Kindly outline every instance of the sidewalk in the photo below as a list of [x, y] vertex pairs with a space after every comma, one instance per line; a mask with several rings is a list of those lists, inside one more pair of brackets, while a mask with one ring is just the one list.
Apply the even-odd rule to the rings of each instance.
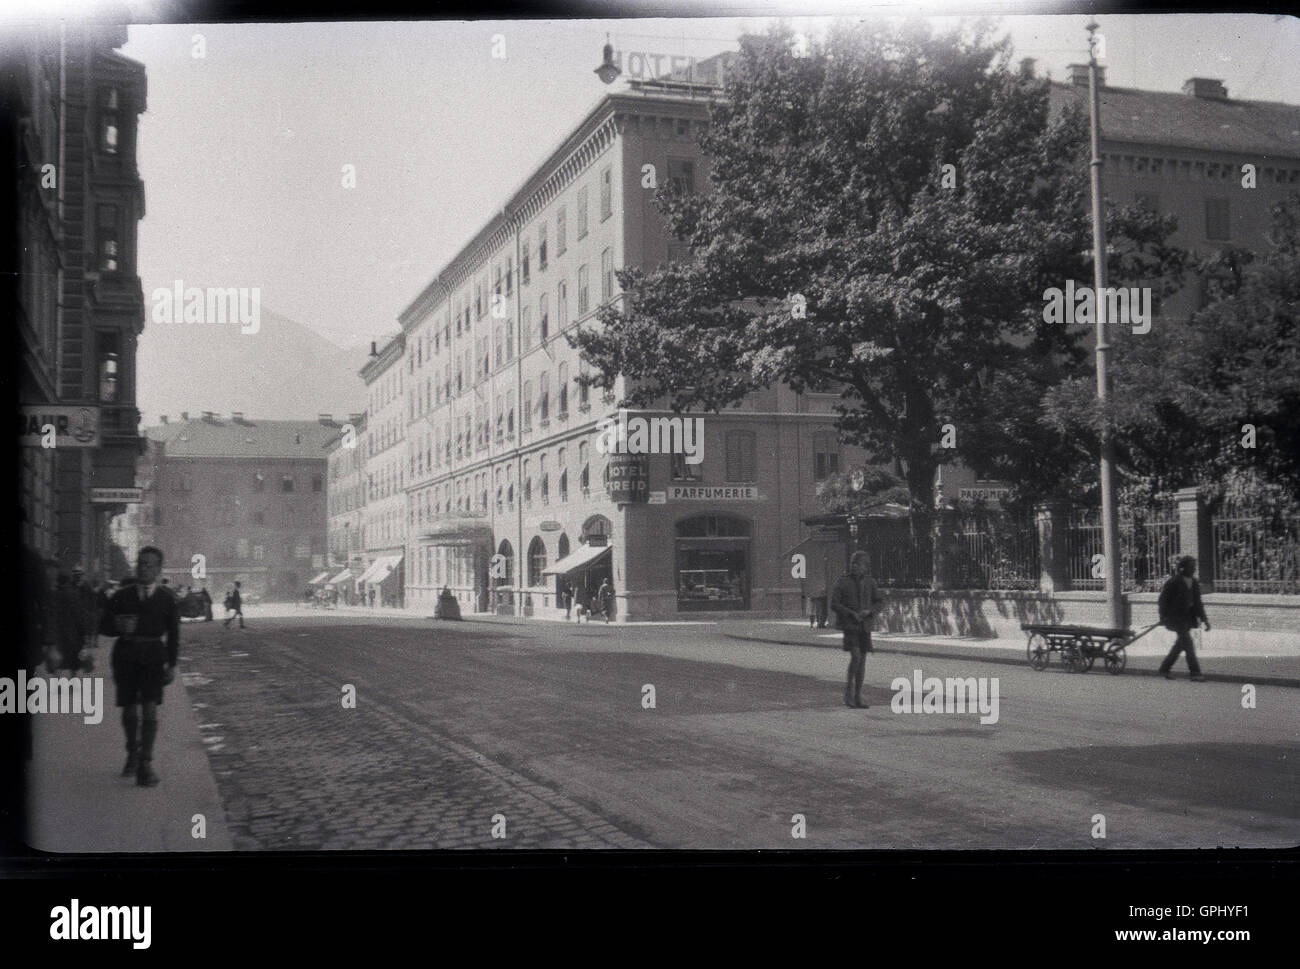
[[[1197, 655], [1207, 680], [1300, 688], [1300, 639], [1289, 634], [1216, 628], [1208, 633], [1200, 631]], [[1025, 634], [1009, 638], [977, 638], [872, 632], [876, 651], [903, 653], [923, 657], [970, 656], [985, 662], [1028, 667]], [[709, 626], [726, 639], [789, 645], [801, 645], [840, 649], [843, 634], [833, 628], [813, 629], [805, 620], [698, 620], [613, 623], [614, 628]], [[1126, 665], [1122, 675], [1158, 675], [1158, 667], [1174, 641], [1174, 634], [1158, 626], [1126, 648]], [[421, 619], [434, 622], [429, 608], [373, 608], [356, 606], [325, 610], [291, 604], [268, 606], [267, 616], [338, 615]], [[553, 615], [527, 617], [471, 613], [464, 616], [464, 622], [509, 625], [568, 624], [558, 612]], [[1180, 657], [1173, 672], [1182, 679], [1188, 675], [1184, 657]], [[1060, 654], [1051, 655], [1049, 668], [1060, 668]], [[1091, 673], [1102, 672], [1102, 664], [1097, 660]]]
[[[102, 721], [87, 725], [82, 716], [67, 714], [32, 714], [33, 756], [26, 769], [30, 847], [57, 853], [116, 853], [229, 851], [233, 848], [223, 808], [200, 735], [198, 720], [180, 676], [165, 690], [154, 753], [154, 768], [162, 780], [156, 788], [142, 788], [120, 773], [125, 760], [125, 741], [105, 650], [97, 650], [95, 677], [104, 677]], [[203, 815], [207, 837], [194, 838], [195, 815]], [[184, 670], [184, 655], [178, 669]]]
[[[1207, 680], [1300, 688], [1300, 640], [1284, 634], [1217, 631], [1201, 632], [1197, 655]], [[982, 662], [1021, 666], [1028, 670], [1026, 637], [986, 639], [872, 632], [873, 647], [879, 652], [941, 658], [957, 656], [976, 657]], [[727, 623], [721, 629], [726, 638], [747, 641], [841, 649], [842, 633], [832, 628], [811, 629], [806, 620]], [[1126, 665], [1122, 675], [1159, 676], [1158, 668], [1173, 642], [1175, 634], [1158, 627], [1126, 648]], [[1174, 669], [1175, 676], [1184, 679], [1188, 676], [1184, 657], [1180, 657]], [[1053, 653], [1049, 668], [1060, 668], [1060, 655]], [[1099, 659], [1091, 671], [1094, 675], [1103, 669]]]

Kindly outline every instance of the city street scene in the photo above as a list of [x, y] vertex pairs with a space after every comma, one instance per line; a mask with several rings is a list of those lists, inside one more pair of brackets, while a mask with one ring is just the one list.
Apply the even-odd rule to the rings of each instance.
[[132, 23], [0, 20], [6, 207], [15, 225], [21, 626], [0, 680], [0, 713], [20, 724], [26, 844], [50, 853], [303, 851], [1141, 849], [1287, 848], [1300, 836], [1300, 20], [1263, 15], [754, 18], [313, 23]]

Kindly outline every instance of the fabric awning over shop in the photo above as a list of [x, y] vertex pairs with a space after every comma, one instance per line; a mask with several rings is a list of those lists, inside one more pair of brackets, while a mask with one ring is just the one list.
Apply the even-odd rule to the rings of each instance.
[[393, 569], [395, 562], [401, 561], [401, 556], [379, 556], [367, 567], [357, 579], [358, 583], [378, 583]]
[[612, 546], [593, 546], [589, 544], [580, 546], [577, 550], [558, 560], [551, 566], [543, 570], [543, 575], [567, 575], [582, 568], [595, 564], [606, 555], [612, 553]]
[[327, 569], [319, 574], [308, 583], [308, 585], [313, 585], [324, 584], [328, 579], [330, 574]]
[[338, 585], [347, 582], [353, 581], [354, 578], [351, 572], [350, 568], [345, 568], [329, 580], [328, 585]]
[[377, 585], [381, 584], [394, 574], [400, 567], [404, 557], [402, 555], [388, 557], [384, 562], [381, 568], [374, 573], [368, 581], [371, 585]]
[[440, 520], [421, 532], [418, 540], [427, 544], [449, 546], [465, 546], [480, 542], [491, 544], [493, 534], [491, 526], [484, 518], [474, 517], [460, 517]]

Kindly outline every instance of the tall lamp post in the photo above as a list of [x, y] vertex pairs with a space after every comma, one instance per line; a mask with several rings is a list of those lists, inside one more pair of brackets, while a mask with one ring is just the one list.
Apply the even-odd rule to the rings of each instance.
[[[1108, 339], [1105, 292], [1107, 284], [1105, 227], [1101, 175], [1102, 162], [1100, 150], [1100, 110], [1096, 52], [1096, 32], [1099, 26], [1094, 19], [1087, 26], [1089, 41], [1090, 136], [1091, 148], [1090, 174], [1093, 235], [1094, 291], [1096, 311], [1096, 369], [1097, 391], [1103, 412], [1110, 393], [1109, 361], [1111, 346]], [[1124, 608], [1121, 581], [1118, 514], [1114, 491], [1114, 448], [1104, 412], [1100, 435], [1100, 477], [1106, 598], [1112, 627], [1119, 628], [1124, 625]]]

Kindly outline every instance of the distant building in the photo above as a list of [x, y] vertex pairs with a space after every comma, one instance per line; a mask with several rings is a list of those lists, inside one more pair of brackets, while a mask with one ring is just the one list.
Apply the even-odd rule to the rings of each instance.
[[352, 602], [357, 593], [356, 580], [369, 564], [365, 558], [366, 540], [366, 414], [350, 415], [339, 432], [326, 444], [327, 460], [328, 554], [327, 567], [331, 573], [331, 583], [339, 592], [341, 601]]
[[[300, 600], [310, 580], [327, 567], [326, 446], [339, 435], [340, 424], [324, 417], [316, 421], [251, 420], [236, 412], [226, 419], [207, 411], [200, 419], [169, 420], [145, 430], [151, 444], [139, 470], [144, 499], [139, 511], [139, 541], [159, 546], [167, 557], [163, 573], [175, 585], [205, 585], [219, 602], [219, 592], [238, 578], [246, 595], [288, 601]], [[201, 565], [206, 577], [195, 576]]]
[[372, 357], [359, 372], [367, 385], [366, 433], [364, 438], [365, 492], [363, 517], [365, 569], [357, 580], [357, 592], [367, 604], [372, 600], [376, 606], [405, 604], [404, 563], [407, 541], [406, 488], [408, 481], [405, 459], [408, 427], [406, 401], [407, 383], [402, 361], [406, 345], [405, 334], [398, 334], [381, 349], [372, 344]]

